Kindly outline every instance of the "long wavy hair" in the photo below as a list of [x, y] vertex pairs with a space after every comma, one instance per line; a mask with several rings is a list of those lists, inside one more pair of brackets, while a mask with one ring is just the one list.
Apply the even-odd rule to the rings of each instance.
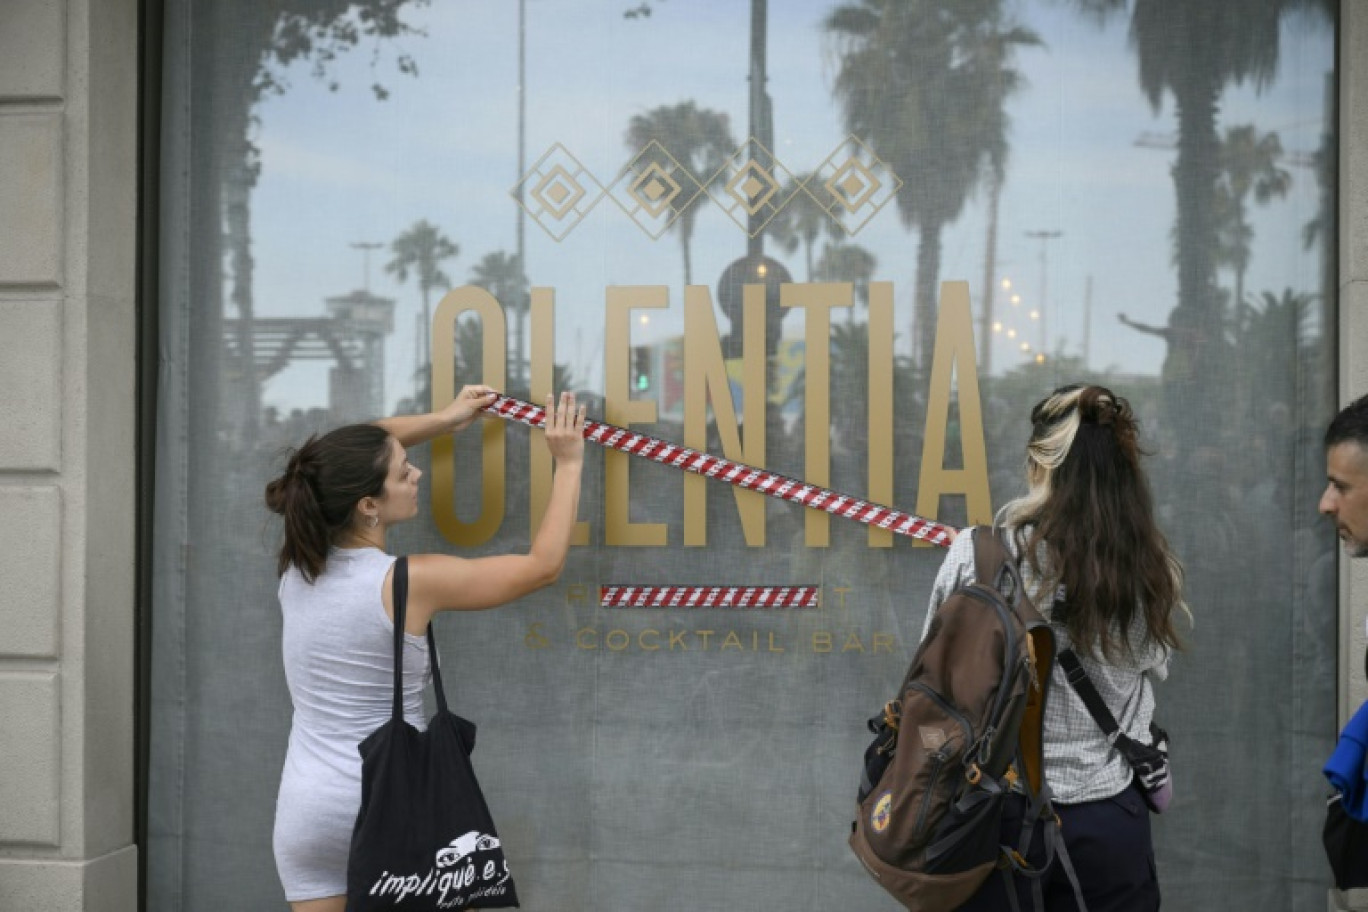
[[1129, 403], [1104, 387], [1075, 385], [1061, 388], [1035, 406], [1031, 415], [1033, 430], [1027, 449], [1028, 494], [1003, 506], [998, 522], [1014, 531], [1020, 551], [1039, 583], [1036, 595], [1047, 605], [1062, 588], [1063, 602], [1056, 604], [1052, 620], [1063, 623], [1075, 645], [1109, 660], [1144, 643], [1131, 643], [1137, 618], [1143, 619], [1144, 639], [1174, 649], [1182, 647], [1173, 622], [1174, 610], [1188, 611], [1181, 597], [1183, 570], [1155, 522], [1151, 493], [1141, 462], [1137, 423]]
[[341, 427], [321, 436], [313, 436], [291, 453], [284, 473], [267, 484], [264, 495], [267, 507], [284, 518], [284, 540], [278, 558], [278, 573], [283, 575], [292, 564], [298, 568], [306, 581], [313, 582], [324, 570], [329, 549], [353, 520], [357, 503], [365, 496], [378, 496], [382, 493], [392, 452], [391, 438], [386, 431], [375, 425], [360, 424]]

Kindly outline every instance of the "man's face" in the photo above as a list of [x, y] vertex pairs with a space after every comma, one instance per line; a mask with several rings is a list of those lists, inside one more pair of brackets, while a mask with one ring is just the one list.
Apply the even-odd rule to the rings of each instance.
[[1368, 557], [1368, 452], [1356, 442], [1344, 442], [1331, 446], [1327, 451], [1327, 469], [1328, 483], [1319, 503], [1319, 511], [1332, 519], [1348, 554], [1353, 557]]

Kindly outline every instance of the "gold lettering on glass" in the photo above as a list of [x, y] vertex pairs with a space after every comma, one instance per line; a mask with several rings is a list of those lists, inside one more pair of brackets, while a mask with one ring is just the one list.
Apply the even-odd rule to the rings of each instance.
[[[920, 469], [916, 514], [931, 519], [937, 519], [941, 497], [950, 494], [965, 495], [968, 524], [986, 524], [992, 521], [987, 462], [971, 315], [968, 282], [949, 281], [942, 283], [929, 392], [923, 451]], [[962, 469], [946, 469], [943, 462], [947, 439], [952, 377], [957, 378]], [[929, 542], [917, 541], [914, 546], [930, 547]]]
[[[480, 512], [473, 522], [465, 522], [456, 515], [455, 497], [456, 461], [453, 435], [442, 435], [433, 440], [431, 447], [432, 469], [431, 497], [434, 522], [445, 539], [459, 546], [476, 546], [488, 541], [496, 534], [503, 521], [505, 506], [505, 464], [506, 424], [501, 421], [481, 422], [482, 457]], [[496, 389], [504, 389], [506, 384], [505, 315], [499, 303], [487, 290], [474, 286], [464, 286], [446, 293], [434, 312], [431, 348], [431, 408], [436, 411], [453, 401], [457, 387], [456, 378], [455, 338], [460, 320], [468, 313], [478, 317], [481, 327], [483, 375], [480, 381]], [[475, 382], [475, 378], [462, 378], [463, 383]], [[474, 471], [466, 474], [473, 483]]]

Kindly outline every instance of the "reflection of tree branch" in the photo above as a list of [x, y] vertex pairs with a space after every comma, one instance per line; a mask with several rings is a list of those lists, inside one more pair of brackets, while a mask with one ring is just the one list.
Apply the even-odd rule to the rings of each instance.
[[1144, 333], [1154, 335], [1164, 339], [1167, 342], [1171, 341], [1172, 331], [1167, 328], [1158, 327], [1138, 322], [1130, 319], [1123, 313], [1118, 313], [1118, 320], [1123, 324], [1131, 328]]

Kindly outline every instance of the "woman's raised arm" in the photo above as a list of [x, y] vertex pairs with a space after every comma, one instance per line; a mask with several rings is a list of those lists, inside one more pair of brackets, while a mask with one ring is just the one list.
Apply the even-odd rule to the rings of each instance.
[[[476, 610], [497, 607], [550, 584], [559, 577], [566, 560], [577, 515], [583, 465], [585, 406], [577, 406], [573, 392], [560, 395], [558, 404], [548, 395], [545, 440], [556, 462], [549, 505], [527, 553], [468, 559], [434, 553], [410, 557], [410, 596], [406, 629], [413, 634], [422, 632], [431, 616], [441, 610]], [[386, 585], [387, 609], [389, 592]]]
[[439, 411], [420, 415], [403, 415], [380, 419], [374, 422], [398, 440], [401, 445], [407, 447], [427, 442], [439, 436], [460, 431], [468, 427], [483, 410], [495, 401], [497, 392], [486, 385], [468, 385], [463, 387], [451, 403]]

